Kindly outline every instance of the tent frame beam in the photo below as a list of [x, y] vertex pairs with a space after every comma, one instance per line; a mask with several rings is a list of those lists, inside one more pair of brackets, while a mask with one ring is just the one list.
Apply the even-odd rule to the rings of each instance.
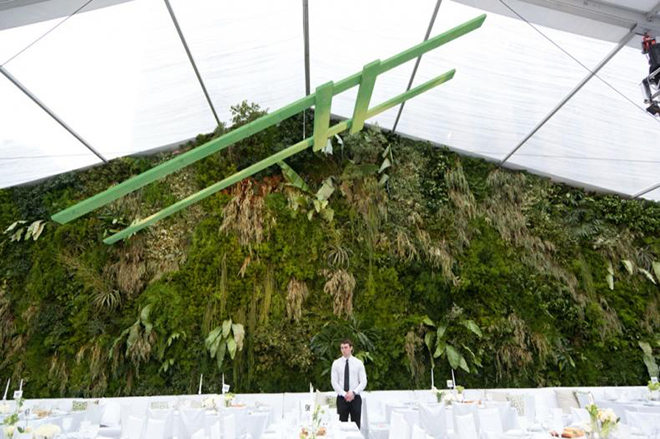
[[[437, 2], [433, 12], [423, 41], [427, 41], [429, 37], [437, 17], [438, 12], [442, 2], [442, 0], [437, 0]], [[409, 91], [411, 88], [419, 66], [421, 61], [422, 56], [420, 55], [417, 59], [412, 72], [409, 82], [405, 91]], [[392, 130], [393, 134], [396, 130], [405, 104], [405, 100], [400, 106]]]
[[47, 106], [40, 100], [16, 78], [3, 67], [0, 65], [0, 73], [3, 75], [19, 89], [29, 98], [44, 111], [61, 126], [73, 136], [102, 161], [107, 164], [108, 160], [79, 134], [59, 117]]
[[599, 63], [594, 69], [590, 71], [540, 122], [539, 121], [536, 125], [500, 162], [500, 166], [505, 164], [528, 140], [536, 134], [538, 130], [544, 126], [568, 101], [576, 95], [578, 91], [603, 68], [635, 35], [636, 25], [630, 29], [630, 30], [619, 42]]
[[221, 123], [215, 109], [209, 94], [204, 83], [185, 38], [169, 0], [164, 0], [167, 8], [176, 30], [184, 48], [190, 62], [210, 108], [217, 125], [221, 127]]
[[641, 12], [637, 10], [595, 0], [586, 1], [584, 0], [518, 0], [522, 2], [590, 19], [596, 21], [629, 29], [632, 25], [640, 26], [637, 30], [641, 32], [649, 31], [656, 35], [660, 35], [660, 19], [651, 13], [657, 9], [659, 5], [651, 11], [647, 12]]

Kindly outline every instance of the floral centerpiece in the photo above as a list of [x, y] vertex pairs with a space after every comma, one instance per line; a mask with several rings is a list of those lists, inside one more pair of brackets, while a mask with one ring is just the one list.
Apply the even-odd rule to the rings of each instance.
[[321, 423], [323, 418], [324, 411], [321, 405], [315, 403], [314, 409], [312, 413], [312, 419], [311, 426], [309, 432], [305, 427], [301, 430], [299, 438], [302, 439], [315, 439], [318, 437], [325, 437], [326, 433], [325, 427], [321, 427]]
[[590, 433], [590, 437], [595, 438], [604, 439], [608, 438], [613, 431], [617, 429], [619, 420], [620, 420], [612, 409], [599, 409], [595, 404], [591, 403], [586, 406], [586, 410], [588, 411], [590, 418], [590, 426], [586, 430]]
[[648, 388], [650, 392], [650, 398], [653, 400], [657, 400], [660, 392], [660, 382], [656, 382], [650, 381], [648, 383]]
[[208, 410], [218, 410], [223, 404], [223, 400], [221, 396], [216, 394], [207, 397], [207, 398], [203, 399], [201, 403], [203, 408], [207, 409]]
[[[25, 429], [17, 426], [19, 419], [19, 413], [25, 400], [21, 397], [15, 399], [15, 403], [16, 401], [14, 412], [10, 415], [6, 417], [2, 423], [3, 427], [3, 431], [5, 438], [12, 438], [16, 432], [23, 433], [27, 432], [25, 427]], [[6, 401], [3, 401], [2, 405], [0, 405], [0, 410], [3, 414], [10, 413], [11, 409], [9, 405]]]
[[223, 394], [224, 400], [224, 406], [226, 407], [230, 407], [235, 397], [235, 394], [233, 393], [225, 393]]
[[52, 439], [56, 435], [61, 433], [60, 427], [54, 424], [45, 424], [38, 427], [34, 432], [35, 437], [41, 439], [41, 438], [46, 439]]
[[432, 389], [436, 396], [437, 402], [442, 403], [446, 405], [450, 405], [454, 402], [458, 402], [463, 400], [464, 386], [456, 386], [454, 390], [440, 390], [434, 387]]

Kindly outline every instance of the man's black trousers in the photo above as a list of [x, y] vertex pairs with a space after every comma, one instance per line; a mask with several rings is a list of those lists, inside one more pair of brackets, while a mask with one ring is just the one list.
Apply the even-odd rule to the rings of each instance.
[[359, 429], [360, 427], [361, 413], [361, 409], [362, 401], [360, 395], [356, 395], [351, 402], [347, 402], [343, 397], [339, 396], [337, 398], [337, 412], [339, 415], [340, 421], [347, 422], [350, 413], [351, 421], [356, 423]]

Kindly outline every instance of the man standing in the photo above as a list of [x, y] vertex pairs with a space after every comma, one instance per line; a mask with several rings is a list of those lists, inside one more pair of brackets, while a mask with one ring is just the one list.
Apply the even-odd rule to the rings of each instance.
[[350, 339], [345, 339], [340, 344], [340, 348], [342, 357], [334, 361], [332, 366], [331, 379], [332, 385], [337, 395], [337, 411], [342, 422], [347, 422], [349, 414], [352, 422], [355, 422], [360, 429], [361, 409], [361, 398], [360, 393], [366, 388], [367, 382], [366, 372], [362, 361], [352, 356], [353, 345]]

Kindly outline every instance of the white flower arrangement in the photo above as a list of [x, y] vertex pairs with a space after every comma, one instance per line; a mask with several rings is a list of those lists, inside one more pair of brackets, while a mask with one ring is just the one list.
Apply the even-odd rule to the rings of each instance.
[[590, 416], [591, 421], [590, 426], [590, 431], [593, 433], [599, 433], [600, 438], [608, 438], [611, 432], [617, 429], [619, 421], [620, 420], [612, 409], [599, 409], [595, 404], [591, 403], [585, 407]]
[[218, 410], [223, 404], [223, 399], [220, 395], [214, 394], [202, 400], [202, 407], [209, 410]]
[[235, 398], [235, 394], [233, 393], [226, 393], [222, 396], [224, 396], [224, 403], [225, 407], [230, 407], [234, 398]]
[[36, 429], [34, 433], [37, 438], [51, 439], [58, 434], [62, 432], [59, 426], [52, 424], [45, 424], [40, 426]]

